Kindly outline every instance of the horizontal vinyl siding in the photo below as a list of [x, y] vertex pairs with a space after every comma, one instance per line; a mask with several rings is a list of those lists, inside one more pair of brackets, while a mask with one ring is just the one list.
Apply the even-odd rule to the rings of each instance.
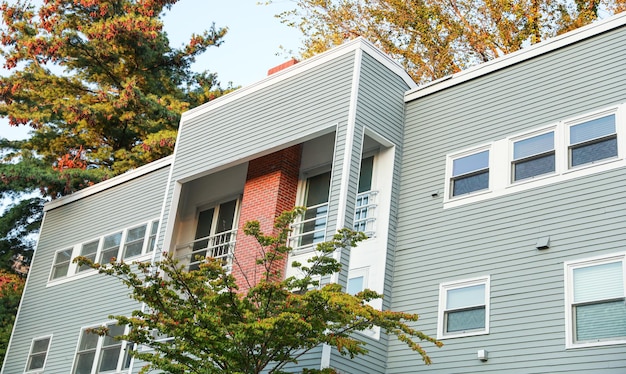
[[41, 231], [34, 261], [30, 273], [4, 373], [21, 373], [26, 362], [32, 338], [49, 334], [53, 335], [45, 369], [46, 373], [66, 374], [70, 372], [81, 327], [107, 322], [109, 315], [129, 314], [140, 305], [128, 297], [129, 291], [118, 280], [95, 273], [87, 277], [52, 286], [46, 287], [55, 251], [73, 246], [159, 217], [161, 209], [169, 168], [165, 167], [156, 171], [71, 203], [47, 211]]
[[[442, 340], [446, 346], [440, 349], [424, 344], [434, 363], [427, 367], [402, 342], [391, 340], [388, 373], [404, 373], [418, 371], [444, 373], [560, 373], [616, 373], [626, 371], [626, 344], [565, 350], [564, 261], [622, 252], [626, 235], [626, 169], [620, 168], [453, 208], [442, 209], [446, 154], [484, 144], [612, 105], [626, 101], [626, 76], [623, 71], [626, 54], [626, 30], [621, 28], [408, 103], [407, 107], [395, 273], [392, 309], [419, 313], [421, 317], [416, 326], [429, 335], [436, 336], [439, 283], [490, 275], [490, 334]], [[550, 235], [550, 249], [536, 250], [537, 239]], [[478, 349], [489, 350], [489, 360], [481, 363], [476, 356]], [[440, 197], [432, 198], [432, 191], [440, 191]]]
[[[377, 133], [397, 145], [396, 150], [398, 158], [401, 146], [403, 116], [404, 112], [403, 95], [408, 88], [404, 82], [366, 53], [363, 53], [363, 58], [361, 66], [356, 117], [356, 126], [350, 182], [346, 212], [346, 220], [348, 225], [352, 223], [359, 173], [359, 163], [361, 156], [362, 135], [365, 127]], [[366, 347], [369, 351], [367, 355], [358, 356], [353, 359], [340, 355], [333, 348], [331, 358], [331, 366], [342, 373], [384, 373], [386, 364], [387, 336], [383, 333], [378, 341], [361, 335], [356, 335], [366, 342]], [[395, 222], [391, 219], [389, 227], [378, 227], [379, 230], [395, 231]], [[388, 248], [393, 248], [394, 232], [390, 232]], [[384, 302], [385, 309], [389, 306], [390, 295], [386, 295]], [[358, 256], [358, 249], [349, 255]], [[399, 166], [396, 162], [395, 168], [399, 173]], [[393, 184], [396, 191], [398, 180]], [[394, 202], [397, 198], [397, 193], [393, 195]], [[392, 216], [396, 212], [391, 208]]]
[[214, 167], [250, 156], [297, 140], [303, 137], [347, 120], [354, 57], [354, 53], [350, 53], [298, 75], [265, 88], [261, 90], [187, 120], [183, 120], [173, 174], [175, 181], [185, 176], [197, 174], [200, 169], [209, 170]]

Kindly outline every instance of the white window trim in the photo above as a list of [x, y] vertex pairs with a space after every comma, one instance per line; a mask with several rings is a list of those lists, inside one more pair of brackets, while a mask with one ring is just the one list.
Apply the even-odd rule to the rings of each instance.
[[[350, 280], [351, 279], [361, 277], [363, 277], [363, 288], [361, 291], [365, 290], [363, 289], [368, 289], [368, 284], [369, 266], [365, 267], [364, 267], [352, 269], [349, 270], [348, 279], [348, 284]], [[346, 292], [347, 290], [347, 284], [346, 286]]]
[[[52, 334], [46, 335], [36, 337], [31, 340], [29, 351], [24, 369], [24, 373], [32, 374], [37, 373], [44, 373], [46, 364], [48, 359], [53, 336]], [[28, 370], [28, 365], [30, 361], [30, 356], [31, 358], [34, 342], [38, 340], [42, 340], [43, 339], [49, 339], [48, 346], [46, 352], [46, 354], [42, 368], [33, 370]]]
[[[567, 118], [561, 121], [527, 131], [502, 139], [491, 142], [489, 146], [474, 147], [447, 155], [443, 205], [444, 209], [460, 206], [530, 189], [549, 185], [626, 166], [626, 103], [606, 107], [580, 115]], [[611, 114], [615, 114], [618, 152], [618, 156], [574, 167], [569, 169], [569, 128], [574, 125]], [[555, 131], [555, 172], [513, 182], [511, 165], [513, 158], [513, 142], [551, 131]], [[486, 149], [490, 147], [489, 162], [489, 189], [466, 195], [451, 197], [450, 192], [452, 172], [452, 160]]]
[[[85, 330], [101, 327], [114, 324], [117, 324], [117, 321], [111, 320], [106, 322], [98, 324], [82, 327], [79, 332], [73, 359], [70, 373], [74, 373], [76, 363], [78, 356], [80, 341]], [[91, 373], [94, 374], [98, 373], [97, 367], [100, 361], [104, 340], [105, 340], [103, 336], [99, 336], [95, 351], [94, 360], [93, 360]], [[120, 369], [124, 362], [118, 358], [117, 368], [114, 372], [109, 370], [109, 373], [128, 373], [130, 369]], [[126, 351], [130, 343], [123, 339], [121, 342], [120, 358]], [[125, 325], [124, 334], [128, 334], [129, 327]], [[132, 369], [134, 357], [131, 356], [131, 362], [130, 367]]]
[[[328, 203], [330, 205], [330, 197], [332, 194], [332, 183], [334, 175], [331, 162], [324, 164], [312, 167], [305, 170], [301, 170], [299, 177], [296, 196], [296, 206], [306, 207], [307, 189], [307, 183], [308, 179], [325, 173], [330, 172], [330, 181]], [[315, 252], [316, 248], [315, 244], [311, 245], [307, 245], [302, 247], [294, 248], [293, 253], [300, 254]], [[326, 231], [323, 242], [327, 240], [326, 236], [328, 229], [328, 220], [327, 223]], [[299, 223], [301, 218], [300, 216], [294, 223], [294, 225]], [[290, 236], [289, 245], [294, 246]]]
[[[489, 334], [490, 308], [490, 275], [474, 278], [440, 283], [439, 292], [438, 320], [437, 325], [437, 340], [445, 339]], [[444, 331], [445, 321], [444, 322], [446, 308], [447, 290], [462, 288], [481, 284], [485, 284], [485, 326], [484, 330], [464, 332], [448, 333], [447, 335]]]
[[625, 273], [623, 279], [625, 293], [626, 291], [626, 252], [610, 255], [598, 256], [590, 258], [564, 262], [565, 286], [565, 327], [566, 349], [591, 347], [611, 345], [622, 344], [626, 344], [626, 339], [603, 340], [596, 342], [575, 343], [574, 339], [573, 316], [572, 310], [573, 296], [573, 269], [621, 261], [622, 263], [622, 268]]
[[[559, 130], [556, 125], [551, 125], [546, 127], [519, 135], [513, 137], [507, 138], [509, 147], [508, 154], [509, 167], [508, 168], [508, 185], [517, 185], [532, 182], [537, 180], [554, 176], [558, 172], [560, 161], [561, 163], [560, 157], [562, 153], [558, 151], [560, 147], [559, 141], [561, 136]], [[543, 174], [537, 176], [514, 181], [514, 170], [513, 166], [514, 158], [514, 147], [515, 143], [524, 140], [537, 136], [546, 134], [554, 131], [554, 143], [555, 165], [555, 172]]]
[[[53, 256], [53, 261], [50, 270], [48, 278], [48, 282], [54, 282], [63, 279], [67, 278], [70, 274], [70, 273], [72, 266], [72, 262], [74, 255], [73, 256], [74, 251], [74, 247], [70, 247], [62, 249], [55, 251], [55, 252]], [[71, 250], [72, 252], [67, 272], [65, 276], [63, 276], [53, 279], [52, 277], [55, 265], [56, 265], [57, 254], [67, 250]]]
[[[493, 156], [493, 143], [467, 149], [451, 154], [446, 157], [446, 169], [445, 173], [446, 177], [444, 189], [444, 203], [456, 201], [473, 201], [476, 197], [490, 194], [492, 190], [493, 176], [493, 172], [492, 168], [493, 162], [492, 160]], [[488, 160], [489, 177], [488, 188], [457, 196], [452, 196], [453, 162], [458, 159], [482, 152], [485, 151], [489, 151], [489, 162]]]
[[[97, 262], [101, 254], [104, 240], [105, 237], [122, 232], [121, 243], [118, 249], [116, 260], [121, 261], [126, 238], [128, 231], [146, 224], [146, 231], [141, 255], [131, 257], [126, 260], [128, 262], [141, 262], [150, 260], [152, 257], [152, 252], [148, 250], [147, 246], [149, 241], [150, 231], [152, 223], [159, 220], [159, 218], [155, 218], [140, 224], [134, 225], [127, 228], [115, 230], [95, 238], [90, 239], [74, 245], [72, 247], [63, 249], [55, 252], [49, 274], [48, 280], [46, 287], [54, 286], [98, 274], [98, 271], [94, 269], [88, 269], [78, 273], [78, 265], [72, 261], [80, 255], [83, 244], [89, 243], [98, 240], [98, 247], [96, 254], [95, 261]], [[72, 255], [67, 275], [64, 277], [60, 277], [55, 279], [51, 279], [52, 271], [56, 257], [56, 253], [71, 248], [72, 250]]]

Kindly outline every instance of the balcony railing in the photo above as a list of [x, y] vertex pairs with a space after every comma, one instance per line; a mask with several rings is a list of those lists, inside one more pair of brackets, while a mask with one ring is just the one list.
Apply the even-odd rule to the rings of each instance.
[[376, 219], [375, 213], [376, 207], [375, 199], [378, 191], [368, 191], [357, 194], [354, 222], [354, 230], [364, 232], [368, 237], [372, 237], [375, 232], [374, 226]]
[[231, 267], [236, 239], [236, 229], [197, 239], [192, 242], [177, 246], [175, 257], [179, 262], [186, 265], [186, 269], [189, 271], [198, 269], [200, 264], [204, 258], [213, 258], [222, 260], [227, 269]]
[[328, 203], [324, 203], [308, 207], [301, 220], [295, 222], [292, 226], [292, 232], [289, 239], [289, 244], [295, 251], [299, 250], [311, 248], [316, 244], [325, 240], [328, 215]]

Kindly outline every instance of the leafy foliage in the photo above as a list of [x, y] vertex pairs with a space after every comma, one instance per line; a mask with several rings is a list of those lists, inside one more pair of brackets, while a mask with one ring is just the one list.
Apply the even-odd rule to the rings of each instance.
[[24, 285], [24, 279], [16, 275], [0, 270], [0, 367], [1, 367], [7, 350], [12, 330]]
[[[10, 141], [0, 138], [0, 198], [18, 199], [37, 191], [43, 198], [57, 198], [168, 155], [173, 151], [180, 116], [183, 111], [219, 96], [232, 88], [220, 88], [215, 74], [192, 72], [191, 65], [197, 56], [211, 47], [220, 45], [228, 29], [213, 26], [200, 35], [193, 35], [188, 43], [176, 48], [170, 46], [160, 15], [178, 0], [53, 0], [37, 1], [19, 0], [15, 1], [0, 1], [0, 55], [9, 74], [0, 78], [0, 118], [8, 118], [11, 125], [32, 127], [31, 138], [20, 141]], [[9, 245], [16, 252], [21, 252], [27, 243], [16, 241], [18, 232], [22, 237], [36, 233], [34, 229], [42, 216], [42, 199], [14, 205], [5, 212], [1, 242], [2, 254]], [[20, 215], [30, 213], [26, 219]]]
[[149, 347], [154, 351], [139, 350], [132, 353], [135, 357], [149, 363], [142, 372], [157, 369], [172, 373], [283, 373], [287, 364], [296, 363], [301, 356], [320, 344], [327, 344], [336, 348], [341, 354], [353, 357], [367, 352], [363, 342], [354, 337], [353, 333], [379, 326], [398, 338], [419, 354], [427, 365], [431, 360], [417, 341], [422, 340], [441, 346], [440, 342], [412, 328], [409, 323], [418, 319], [416, 314], [376, 310], [367, 303], [382, 296], [371, 290], [366, 290], [355, 295], [346, 294], [338, 284], [326, 284], [321, 287], [316, 279], [340, 270], [340, 266], [332, 255], [338, 249], [352, 248], [364, 238], [363, 234], [346, 229], [340, 230], [330, 241], [318, 244], [316, 254], [304, 265], [297, 263], [292, 265], [303, 273], [301, 277], [284, 278], [272, 268], [272, 263], [287, 256], [292, 250], [286, 244], [291, 222], [303, 210], [297, 209], [285, 213], [276, 220], [277, 235], [269, 236], [262, 233], [258, 221], [247, 222], [244, 232], [255, 237], [263, 253], [256, 262], [267, 270], [262, 279], [244, 293], [239, 291], [237, 280], [226, 269], [223, 262], [213, 259], [206, 259], [198, 270], [188, 272], [167, 254], [162, 262], [152, 265], [145, 263], [133, 265], [113, 262], [107, 265], [93, 264], [86, 258], [78, 258], [79, 264], [89, 264], [105, 274], [116, 277], [129, 287], [133, 298], [145, 304], [145, 309], [133, 312], [131, 316], [111, 316], [123, 324], [131, 325], [130, 333], [122, 338], [137, 344]]
[[585, 25], [598, 18], [600, 10], [608, 14], [626, 10], [626, 3], [622, 0], [424, 0], [415, 1], [395, 0], [296, 0], [296, 9], [277, 15], [284, 23], [299, 28], [305, 37], [303, 53], [305, 57], [322, 52], [347, 40], [362, 36], [371, 41], [400, 62], [417, 82], [430, 81], [459, 71], [479, 62], [484, 62], [520, 49], [527, 45]]

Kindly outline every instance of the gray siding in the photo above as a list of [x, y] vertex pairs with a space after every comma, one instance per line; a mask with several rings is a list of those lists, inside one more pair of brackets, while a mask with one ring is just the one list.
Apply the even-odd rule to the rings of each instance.
[[118, 280], [95, 273], [87, 277], [46, 287], [55, 251], [139, 224], [159, 217], [162, 205], [169, 167], [165, 167], [148, 174], [46, 212], [35, 257], [32, 266], [3, 373], [8, 374], [23, 372], [32, 339], [43, 335], [53, 335], [45, 369], [46, 373], [68, 374], [71, 370], [81, 327], [96, 325], [107, 321], [109, 315], [120, 314], [129, 315], [131, 311], [138, 308], [139, 304], [129, 298], [127, 289]]
[[[625, 344], [601, 347], [565, 349], [564, 273], [563, 262], [622, 251], [626, 232], [626, 195], [623, 191], [626, 175], [622, 168], [444, 210], [441, 197], [431, 198], [432, 191], [443, 191], [446, 154], [516, 134], [614, 104], [626, 101], [624, 62], [626, 55], [626, 29], [621, 28], [407, 103], [395, 275], [393, 287], [392, 309], [419, 313], [421, 318], [416, 327], [436, 337], [438, 295], [440, 282], [466, 279], [486, 275], [491, 275], [491, 293], [490, 334], [480, 336], [444, 339], [445, 346], [440, 349], [425, 345], [435, 364], [425, 368], [418, 357], [397, 340], [390, 343], [389, 374], [419, 371], [450, 373], [506, 372], [526, 373], [591, 372], [616, 373], [626, 371], [626, 349]], [[551, 247], [543, 252], [535, 249], [537, 238], [547, 235], [551, 236]], [[483, 363], [475, 357], [479, 349], [489, 350], [489, 361]]]
[[[245, 95], [233, 101], [182, 122], [173, 169], [172, 182], [167, 201], [164, 221], [168, 219], [171, 209], [177, 209], [171, 206], [173, 186], [176, 181], [210, 171], [228, 164], [244, 162], [265, 153], [299, 143], [315, 134], [325, 131], [347, 121], [354, 63], [354, 51], [297, 75], [271, 85], [251, 94]], [[163, 235], [160, 236], [159, 245], [163, 244]], [[164, 222], [168, 226], [172, 223]]]
[[[393, 251], [395, 239], [395, 215], [397, 207], [397, 194], [399, 182], [399, 173], [404, 111], [403, 94], [408, 88], [405, 82], [366, 53], [363, 53], [359, 82], [354, 145], [352, 152], [352, 163], [346, 211], [346, 227], [352, 227], [359, 174], [359, 169], [364, 131], [366, 127], [395, 144], [396, 159], [394, 165], [394, 176], [390, 225], [386, 228], [380, 227], [379, 230], [389, 230], [389, 237], [387, 251], [387, 258], [386, 285], [391, 285], [391, 271], [393, 264]], [[385, 373], [387, 336], [383, 333], [378, 341], [362, 336], [361, 337], [367, 344], [368, 354], [351, 359], [340, 355], [333, 348], [331, 358], [331, 366], [343, 373]], [[383, 307], [388, 309], [391, 298], [390, 287], [385, 287], [385, 295]], [[358, 256], [358, 249], [350, 255]], [[342, 267], [347, 270], [348, 264]], [[347, 272], [343, 272], [347, 277]]]

